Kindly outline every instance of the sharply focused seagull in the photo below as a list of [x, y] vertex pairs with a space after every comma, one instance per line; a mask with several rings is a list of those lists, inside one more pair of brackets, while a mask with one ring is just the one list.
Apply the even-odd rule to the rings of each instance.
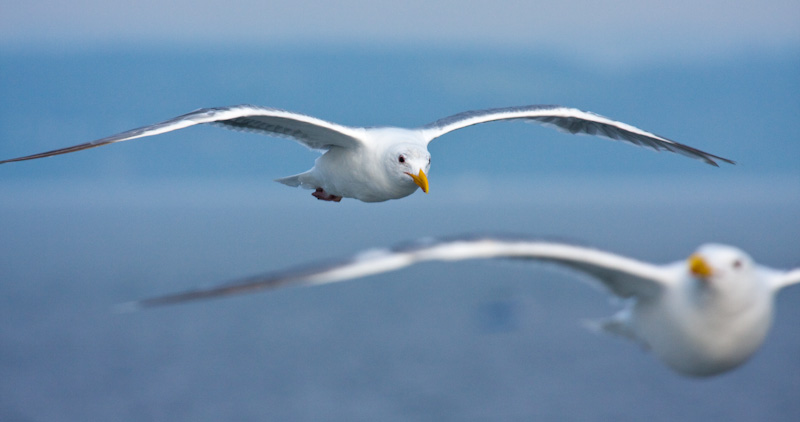
[[367, 202], [378, 202], [406, 197], [419, 188], [428, 193], [427, 173], [430, 167], [430, 154], [426, 147], [431, 141], [449, 132], [476, 124], [502, 120], [520, 120], [547, 125], [575, 134], [590, 134], [623, 141], [657, 150], [666, 150], [697, 159], [716, 166], [718, 160], [733, 164], [731, 160], [714, 155], [593, 113], [554, 105], [537, 105], [469, 111], [444, 118], [415, 129], [391, 127], [350, 127], [329, 122], [310, 116], [278, 109], [248, 105], [200, 109], [172, 119], [71, 147], [0, 161], [0, 164], [34, 159], [73, 152], [128, 140], [160, 134], [204, 123], [218, 124], [230, 129], [256, 132], [268, 135], [290, 138], [310, 148], [325, 152], [316, 161], [314, 167], [303, 173], [276, 180], [287, 185], [316, 190], [312, 195], [321, 200], [339, 202], [344, 196]]
[[611, 317], [597, 322], [596, 327], [641, 343], [674, 370], [685, 375], [706, 376], [718, 374], [741, 365], [760, 347], [771, 325], [774, 297], [781, 288], [800, 282], [800, 268], [785, 272], [758, 265], [744, 252], [734, 247], [716, 244], [704, 244], [686, 260], [664, 265], [654, 265], [600, 250], [569, 244], [522, 238], [496, 237], [461, 237], [444, 240], [427, 239], [389, 249], [370, 250], [340, 262], [307, 265], [286, 271], [266, 274], [210, 288], [147, 299], [122, 305], [120, 309], [129, 310], [245, 293], [293, 285], [315, 285], [343, 281], [396, 270], [424, 261], [455, 261], [473, 259], [501, 258], [549, 262], [581, 272], [600, 282], [616, 296], [626, 299], [624, 308]]

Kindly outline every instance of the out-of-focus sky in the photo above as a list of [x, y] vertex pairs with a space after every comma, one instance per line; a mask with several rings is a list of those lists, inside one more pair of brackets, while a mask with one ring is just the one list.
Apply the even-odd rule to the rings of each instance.
[[565, 276], [518, 263], [433, 265], [337, 285], [281, 291], [126, 315], [110, 315], [113, 304], [192, 288], [417, 238], [475, 232], [519, 233], [573, 240], [660, 264], [683, 259], [704, 242], [738, 245], [761, 263], [781, 269], [800, 266], [796, 239], [800, 238], [800, 127], [800, 0], [760, 1], [404, 1], [193, 1], [0, 0], [0, 160], [69, 146], [172, 117], [200, 107], [250, 103], [289, 109], [347, 125], [420, 125], [463, 110], [551, 102], [593, 111], [737, 161], [717, 168], [681, 157], [517, 123], [477, 125], [432, 143], [431, 192], [380, 204], [318, 202], [307, 192], [270, 182], [308, 169], [318, 155], [287, 140], [200, 127], [62, 156], [0, 165], [0, 421], [79, 420], [512, 420], [797, 420], [799, 287], [779, 295], [773, 331], [752, 361], [723, 376], [699, 382], [679, 377], [635, 344], [585, 333], [579, 321], [612, 315], [605, 296]]
[[596, 1], [580, 0], [542, 1], [391, 1], [347, 0], [332, 2], [305, 0], [272, 1], [252, 0], [225, 2], [202, 0], [148, 0], [113, 2], [97, 0], [31, 0], [23, 2], [4, 0], [0, 4], [0, 48], [13, 50], [35, 48], [69, 50], [126, 45], [144, 45], [223, 46], [232, 44], [262, 46], [338, 44], [351, 46], [418, 46], [508, 49], [538, 49], [601, 62], [640, 60], [682, 60], [735, 55], [750, 52], [796, 50], [800, 44], [800, 2], [796, 0], [746, 0]]

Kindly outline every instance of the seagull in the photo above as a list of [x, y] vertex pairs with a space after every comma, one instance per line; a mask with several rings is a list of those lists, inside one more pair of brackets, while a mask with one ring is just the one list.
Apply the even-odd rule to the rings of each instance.
[[708, 164], [718, 166], [716, 160], [734, 164], [731, 160], [707, 153], [694, 148], [590, 112], [554, 105], [536, 105], [468, 111], [453, 115], [414, 129], [391, 127], [351, 127], [325, 121], [311, 116], [279, 109], [249, 105], [237, 105], [228, 107], [204, 108], [155, 124], [138, 128], [86, 143], [36, 154], [0, 161], [0, 164], [41, 158], [73, 152], [133, 139], [156, 135], [204, 123], [219, 125], [229, 129], [254, 132], [279, 137], [290, 138], [307, 147], [322, 152], [311, 169], [306, 172], [275, 180], [286, 185], [314, 190], [312, 195], [320, 200], [339, 202], [343, 197], [354, 198], [366, 202], [378, 202], [406, 197], [421, 188], [427, 194], [429, 186], [427, 175], [432, 160], [426, 146], [433, 140], [449, 132], [476, 124], [505, 120], [518, 120], [542, 124], [575, 134], [586, 134], [624, 141], [658, 151], [666, 150], [704, 161]]
[[800, 268], [786, 272], [756, 264], [749, 255], [735, 247], [718, 244], [703, 244], [685, 260], [663, 265], [652, 264], [585, 246], [514, 236], [463, 236], [440, 240], [428, 238], [386, 249], [372, 249], [340, 261], [304, 265], [281, 272], [269, 273], [212, 287], [141, 300], [120, 305], [119, 310], [133, 310], [297, 285], [316, 285], [338, 282], [393, 271], [419, 263], [431, 261], [457, 261], [473, 259], [509, 259], [550, 263], [573, 270], [604, 287], [623, 302], [622, 308], [611, 317], [590, 323], [592, 328], [633, 340], [654, 354], [669, 367], [681, 374], [696, 377], [712, 376], [736, 368], [753, 355], [763, 342], [771, 325], [775, 295], [781, 288], [800, 282]]

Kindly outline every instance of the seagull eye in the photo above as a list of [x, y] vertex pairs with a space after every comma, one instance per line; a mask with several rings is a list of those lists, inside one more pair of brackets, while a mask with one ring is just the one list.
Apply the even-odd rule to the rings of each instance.
[[402, 155], [400, 155], [398, 160], [400, 163], [404, 163], [405, 161], [405, 157]]
[[733, 260], [732, 266], [733, 268], [738, 269], [742, 267], [742, 263], [740, 259], [739, 261], [738, 259], [734, 261]]

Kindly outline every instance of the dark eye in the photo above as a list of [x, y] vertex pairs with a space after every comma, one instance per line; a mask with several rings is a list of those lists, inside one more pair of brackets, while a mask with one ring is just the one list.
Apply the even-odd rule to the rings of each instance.
[[742, 264], [741, 260], [738, 260], [738, 259], [734, 261], [733, 262], [732, 264], [733, 268], [737, 269], [741, 268]]
[[405, 157], [402, 155], [400, 155], [398, 160], [399, 160], [400, 163], [404, 163], [405, 161]]

